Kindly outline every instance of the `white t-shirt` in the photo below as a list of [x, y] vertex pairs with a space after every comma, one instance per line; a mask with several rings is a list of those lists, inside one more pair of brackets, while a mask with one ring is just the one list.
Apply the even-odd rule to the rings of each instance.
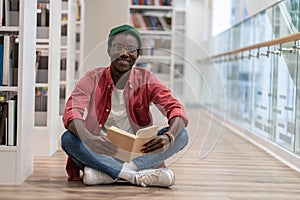
[[105, 128], [107, 129], [111, 126], [115, 126], [119, 128], [128, 132], [133, 133], [127, 114], [126, 107], [124, 99], [124, 89], [122, 90], [118, 89], [115, 87], [112, 93], [112, 104], [111, 111], [105, 124]]

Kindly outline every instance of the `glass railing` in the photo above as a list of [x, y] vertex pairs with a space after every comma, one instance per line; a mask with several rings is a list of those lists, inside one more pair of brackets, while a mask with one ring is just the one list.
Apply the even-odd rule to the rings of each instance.
[[[293, 153], [299, 154], [300, 150], [300, 82], [299, 49], [299, 40], [280, 43], [244, 51], [238, 51], [233, 54], [223, 56], [215, 57], [208, 62], [201, 62], [200, 67], [211, 67], [216, 69], [218, 73], [205, 75], [206, 82], [220, 75], [223, 83], [223, 88], [215, 87], [210, 90], [215, 90], [213, 94], [218, 94], [217, 90], [225, 90], [227, 100], [226, 111], [226, 115], [228, 119], [273, 143], [275, 143]], [[253, 45], [282, 38], [299, 32], [300, 26], [300, 14], [299, 10], [300, 0], [284, 0], [272, 6], [250, 18], [234, 26], [228, 30], [212, 38], [204, 45], [208, 51], [209, 56], [219, 55], [229, 51], [232, 51]], [[200, 101], [203, 107], [212, 107], [217, 112], [224, 109], [224, 105], [209, 101], [204, 97]], [[222, 95], [216, 98], [224, 98]]]

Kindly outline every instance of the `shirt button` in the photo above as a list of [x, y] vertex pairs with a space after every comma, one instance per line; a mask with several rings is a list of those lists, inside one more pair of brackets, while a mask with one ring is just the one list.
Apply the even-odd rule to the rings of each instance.
[[102, 127], [102, 124], [98, 125], [101, 127]]
[[109, 112], [109, 109], [106, 109], [106, 112]]
[[108, 89], [109, 88], [112, 86], [108, 85]]

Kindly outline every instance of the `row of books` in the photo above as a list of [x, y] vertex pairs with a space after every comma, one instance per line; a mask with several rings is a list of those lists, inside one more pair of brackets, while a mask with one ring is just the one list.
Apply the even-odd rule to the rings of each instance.
[[171, 17], [165, 16], [146, 15], [141, 13], [142, 12], [131, 12], [130, 15], [131, 24], [133, 24], [133, 26], [139, 29], [146, 30], [169, 30], [171, 29], [172, 19]]
[[46, 112], [47, 110], [47, 104], [48, 88], [46, 87], [36, 87], [35, 90], [35, 111], [42, 112]]
[[50, 20], [50, 16], [49, 7], [50, 7], [49, 3], [37, 3], [37, 26], [47, 26], [48, 28]]
[[19, 0], [0, 0], [0, 26], [18, 26], [19, 24]]
[[17, 109], [17, 102], [16, 98], [4, 101], [0, 101], [0, 145], [15, 146], [16, 146], [16, 142], [17, 136], [16, 137], [17, 121], [17, 113], [16, 115]]
[[47, 52], [42, 51], [38, 50], [37, 49], [36, 53], [35, 74], [36, 72], [36, 83], [48, 83], [48, 56]]
[[171, 48], [171, 42], [170, 38], [166, 37], [145, 37], [142, 39], [143, 43], [143, 47], [141, 53], [141, 55], [149, 55], [153, 56], [156, 55], [160, 55], [160, 56], [164, 55], [164, 51], [168, 51], [169, 52]]
[[11, 35], [0, 35], [0, 86], [17, 86], [18, 78], [18, 57], [19, 43], [19, 39], [17, 36]]
[[132, 5], [147, 5], [162, 6], [170, 6], [172, 4], [172, 0], [133, 0], [131, 1]]

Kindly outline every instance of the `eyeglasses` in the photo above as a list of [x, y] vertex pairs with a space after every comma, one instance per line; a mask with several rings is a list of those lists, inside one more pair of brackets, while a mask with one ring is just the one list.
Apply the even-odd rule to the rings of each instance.
[[113, 50], [119, 52], [121, 52], [125, 49], [128, 53], [133, 55], [137, 55], [138, 51], [138, 49], [136, 47], [132, 46], [125, 46], [122, 44], [113, 44], [112, 47]]

